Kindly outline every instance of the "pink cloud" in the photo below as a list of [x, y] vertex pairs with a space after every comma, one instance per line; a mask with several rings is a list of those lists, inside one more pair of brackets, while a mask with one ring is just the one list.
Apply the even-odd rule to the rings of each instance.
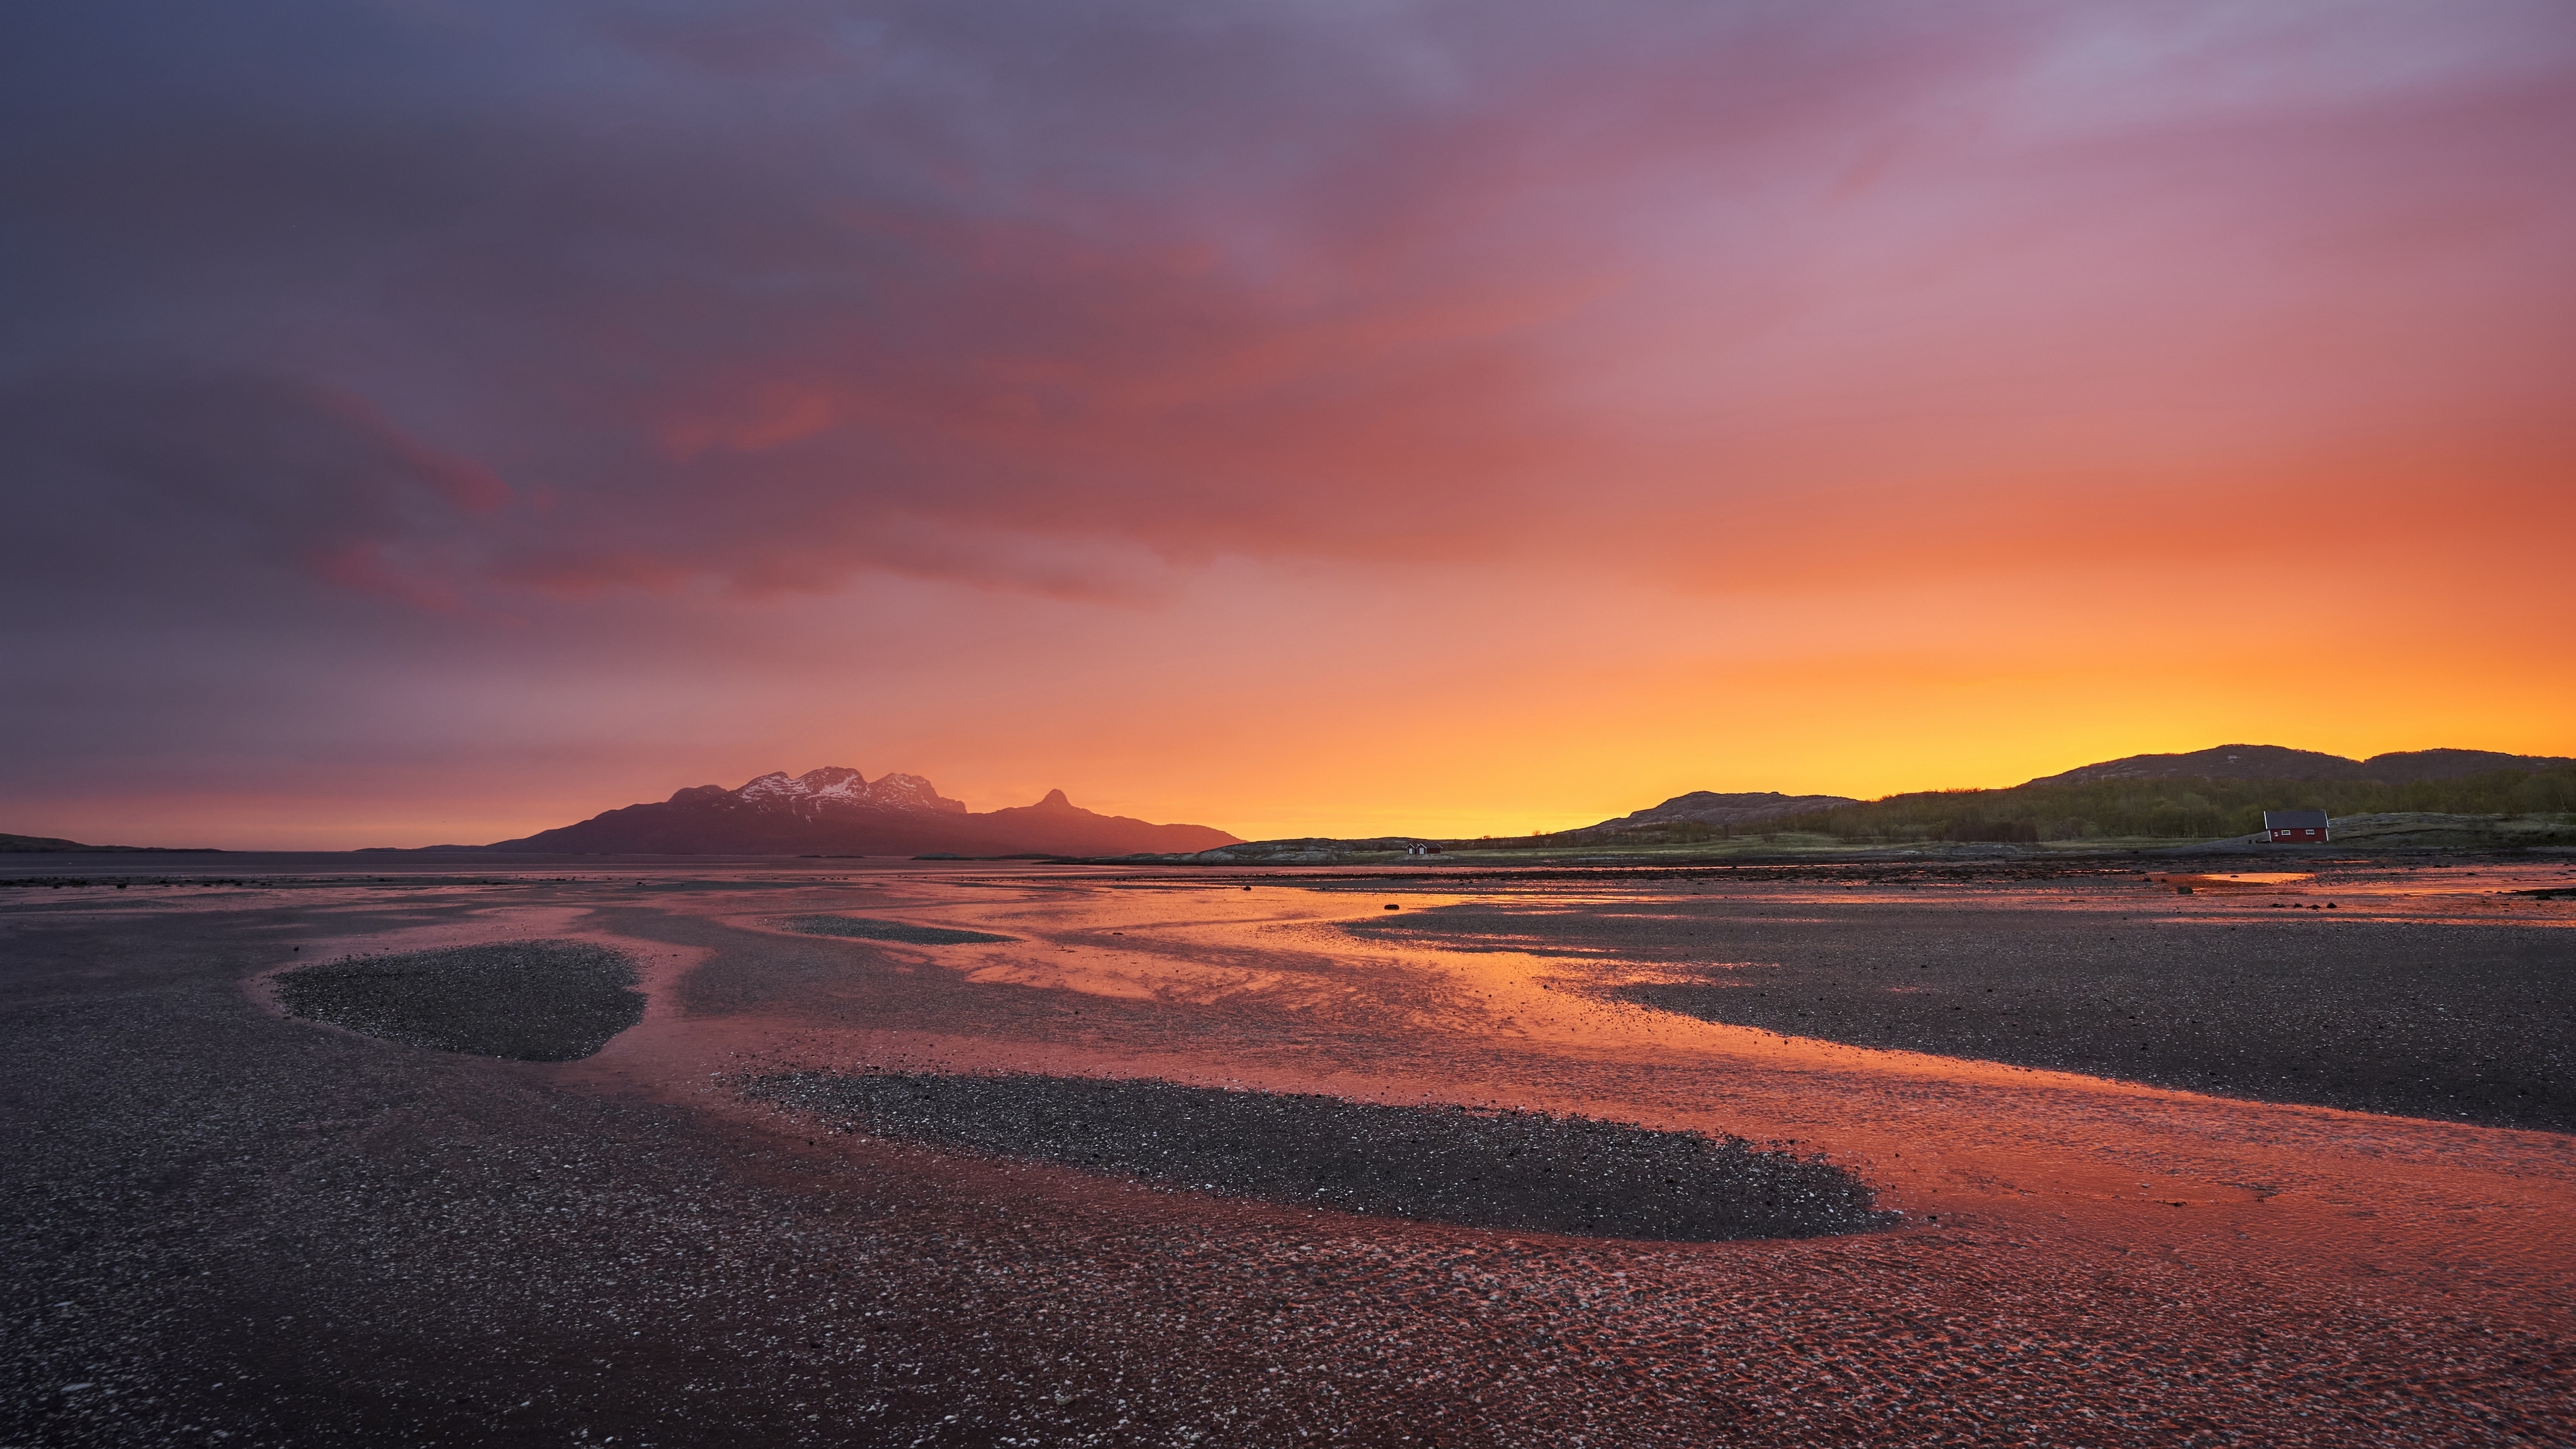
[[[2454, 715], [2506, 724], [2556, 707], [2509, 662], [2567, 616], [2551, 548], [2568, 533], [2576, 246], [2576, 33], [2558, 4], [2161, 7], [1435, 3], [1389, 7], [963, 6], [347, 9], [322, 25], [257, 1], [136, 30], [77, 7], [35, 18], [0, 63], [0, 109], [46, 143], [0, 158], [17, 209], [0, 249], [1, 598], [31, 770], [114, 773], [138, 757], [264, 759], [280, 712], [461, 761], [517, 730], [538, 777], [625, 729], [620, 781], [727, 776], [869, 728], [898, 755], [798, 760], [938, 771], [937, 750], [1006, 752], [1030, 715], [1084, 717], [1080, 758], [1220, 780], [1268, 771], [1306, 796], [1377, 767], [1382, 731], [1298, 745], [1297, 729], [1392, 698], [1504, 720], [1473, 752], [1415, 764], [1515, 780], [1517, 756], [1606, 759], [1583, 714], [1680, 721], [1646, 750], [1673, 771], [1731, 699], [1817, 698], [1835, 679], [2102, 680], [2092, 740], [2115, 736], [2125, 669], [2166, 671], [2177, 720], [2218, 719], [2272, 661], [2197, 666], [2130, 626], [2175, 616], [2221, 636], [2244, 571], [2287, 556], [2325, 560], [2339, 593], [2300, 638], [2318, 670], [2395, 669]], [[1961, 686], [1943, 758], [1982, 759], [1974, 687]], [[1059, 785], [1033, 757], [995, 769], [1013, 793]], [[1182, 715], [1204, 756], [1136, 727]], [[1006, 709], [985, 676], [1046, 677]], [[1731, 740], [1793, 754], [1813, 743], [1789, 731]]]

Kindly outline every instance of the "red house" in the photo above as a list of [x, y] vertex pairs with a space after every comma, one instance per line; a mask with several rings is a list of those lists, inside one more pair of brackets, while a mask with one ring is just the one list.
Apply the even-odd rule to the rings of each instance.
[[2271, 843], [2325, 843], [2329, 838], [2329, 822], [2326, 812], [2317, 810], [2264, 811], [2264, 827]]

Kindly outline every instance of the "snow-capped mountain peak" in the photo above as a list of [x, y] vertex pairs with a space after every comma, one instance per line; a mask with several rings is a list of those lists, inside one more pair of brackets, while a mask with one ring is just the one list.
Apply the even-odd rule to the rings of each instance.
[[963, 813], [967, 809], [962, 802], [942, 798], [926, 777], [898, 772], [882, 776], [868, 788], [871, 799], [881, 807], [953, 813]]
[[843, 767], [822, 767], [807, 772], [796, 780], [814, 800], [836, 800], [863, 804], [869, 801], [870, 785], [859, 771]]
[[739, 799], [752, 803], [795, 800], [803, 797], [807, 792], [801, 782], [781, 771], [774, 771], [753, 779], [735, 792]]
[[782, 809], [801, 814], [814, 814], [840, 809], [890, 810], [951, 814], [966, 814], [965, 803], [940, 796], [929, 780], [909, 773], [891, 773], [871, 783], [856, 769], [826, 766], [793, 777], [780, 770], [758, 776], [732, 793], [741, 801], [757, 808]]

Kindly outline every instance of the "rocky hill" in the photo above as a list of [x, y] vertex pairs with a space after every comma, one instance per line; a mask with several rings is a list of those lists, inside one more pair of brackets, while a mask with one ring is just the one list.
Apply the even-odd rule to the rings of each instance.
[[1695, 791], [1666, 800], [1661, 804], [1586, 828], [1596, 832], [1651, 830], [1686, 823], [1728, 830], [1775, 819], [1861, 803], [1854, 798], [1829, 795], [1789, 796], [1779, 792], [1726, 793]]

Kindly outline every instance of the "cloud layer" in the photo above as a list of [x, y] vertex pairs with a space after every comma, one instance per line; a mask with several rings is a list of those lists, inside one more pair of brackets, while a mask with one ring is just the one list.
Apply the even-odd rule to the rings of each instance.
[[[0, 34], [0, 309], [1, 603], [19, 672], [0, 796], [55, 823], [124, 825], [185, 780], [236, 811], [296, 778], [263, 744], [285, 731], [391, 781], [348, 821], [400, 819], [435, 777], [513, 798], [564, 749], [600, 762], [566, 792], [626, 789], [705, 762], [933, 768], [921, 758], [750, 758], [753, 748], [936, 750], [977, 736], [1002, 672], [1069, 668], [1050, 697], [1097, 730], [1053, 747], [989, 740], [992, 789], [1094, 780], [1138, 803], [1255, 831], [1290, 807], [1213, 757], [1156, 764], [1195, 793], [1139, 778], [1117, 740], [1158, 720], [1307, 706], [1335, 660], [1361, 714], [1408, 675], [1367, 646], [1392, 631], [1455, 660], [1480, 715], [1523, 686], [1697, 710], [1781, 701], [1780, 667], [1842, 680], [1837, 708], [1906, 680], [2098, 666], [2154, 685], [2211, 721], [2260, 714], [2257, 669], [2165, 657], [2126, 626], [2146, 612], [2197, 638], [2270, 633], [2318, 668], [2376, 657], [2425, 708], [2377, 714], [2352, 749], [2442, 743], [2567, 748], [2561, 695], [2448, 671], [2571, 623], [2548, 574], [2576, 526], [2564, 379], [2576, 370], [2576, 199], [2561, 178], [2576, 128], [2576, 24], [2555, 4], [2292, 6], [1779, 5], [428, 5], [387, 2], [184, 10], [108, 3], [13, 16]], [[1880, 782], [1750, 734], [1663, 739], [1600, 780], [1530, 776], [1508, 762], [1563, 754], [1577, 725], [1552, 719], [1492, 740], [1488, 798], [1408, 809], [1580, 811], [1603, 790]], [[732, 703], [656, 736], [620, 709], [713, 680]], [[1975, 778], [1969, 724], [1882, 756]], [[1269, 677], [1169, 652], [1269, 639]], [[509, 680], [521, 707], [506, 718], [421, 707]], [[2127, 739], [2094, 714], [2019, 751]], [[1332, 775], [1355, 742], [1325, 726], [1296, 770]], [[2046, 629], [1997, 620], [1993, 599], [2046, 593]], [[1535, 616], [1618, 630], [1534, 649]], [[1590, 671], [1631, 654], [1656, 682], [1606, 685]], [[1377, 777], [1335, 808], [1376, 808], [1394, 786]], [[160, 794], [96, 814], [143, 775]]]

